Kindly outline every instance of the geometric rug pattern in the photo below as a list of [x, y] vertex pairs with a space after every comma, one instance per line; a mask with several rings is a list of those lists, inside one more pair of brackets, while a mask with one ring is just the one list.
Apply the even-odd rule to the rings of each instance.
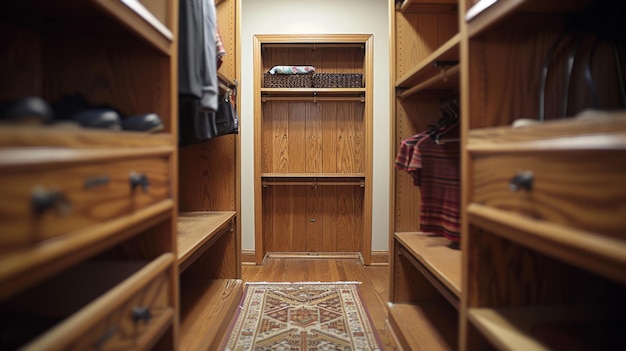
[[362, 302], [358, 282], [318, 283], [247, 283], [238, 313], [230, 327], [223, 349], [229, 351], [255, 350], [260, 351], [279, 351], [366, 350], [381, 350], [375, 330], [372, 326], [368, 313]]

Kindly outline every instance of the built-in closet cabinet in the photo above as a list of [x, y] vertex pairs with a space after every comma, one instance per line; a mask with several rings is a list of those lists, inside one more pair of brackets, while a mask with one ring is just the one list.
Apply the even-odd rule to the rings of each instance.
[[164, 129], [155, 133], [132, 132], [124, 130], [89, 129], [55, 119], [44, 124], [34, 113], [10, 120], [4, 112], [0, 118], [0, 349], [58, 350], [63, 349], [175, 349], [177, 340], [178, 286], [178, 268], [176, 264], [176, 139], [176, 66], [177, 0], [35, 1], [4, 1], [0, 7], [0, 78], [0, 104], [28, 97], [38, 97], [42, 107], [70, 95], [80, 95], [93, 106], [107, 105], [125, 116], [154, 113], [160, 117]]
[[[178, 170], [179, 174], [178, 255], [178, 268], [180, 272], [180, 350], [218, 349], [240, 301], [243, 291], [243, 282], [241, 278], [241, 236], [238, 223], [239, 203], [239, 134], [228, 134], [215, 137], [192, 145], [180, 147], [178, 152], [179, 158]], [[238, 44], [240, 0], [216, 0], [217, 25], [226, 54], [223, 58], [218, 71], [220, 95], [229, 94], [238, 107]]]
[[[624, 329], [622, 297], [626, 291], [626, 192], [623, 181], [626, 170], [626, 103], [624, 95], [625, 26], [615, 1], [498, 1], [485, 7], [486, 0], [467, 4], [467, 12], [462, 15], [466, 37], [463, 42], [462, 79], [465, 161], [464, 173], [463, 292], [460, 346], [461, 350], [617, 350], [626, 347], [620, 331]], [[519, 127], [520, 119], [542, 120], [546, 121]]]
[[[260, 264], [267, 252], [318, 254], [323, 253], [348, 253], [360, 255], [365, 263], [369, 265], [371, 259], [372, 115], [372, 36], [368, 34], [347, 34], [343, 35], [254, 35], [255, 134], [255, 261]], [[291, 75], [269, 74], [274, 66], [314, 66], [314, 73]]]
[[[388, 319], [388, 327], [395, 337], [400, 348], [407, 350], [423, 350], [454, 349], [458, 342], [458, 320], [461, 295], [461, 254], [458, 243], [422, 230], [420, 221], [421, 191], [425, 189], [415, 185], [413, 175], [392, 165], [392, 179], [390, 253], [390, 299]], [[396, 159], [403, 141], [426, 130], [444, 116], [442, 105], [448, 99], [454, 99], [459, 93], [460, 56], [461, 34], [459, 30], [459, 7], [455, 1], [406, 1], [400, 4], [390, 1], [390, 17], [392, 41], [392, 139], [392, 160]], [[440, 140], [439, 148], [452, 150], [458, 156], [460, 143], [457, 137]], [[461, 161], [454, 160], [452, 165], [458, 170]]]
[[[625, 348], [620, 332], [624, 327], [621, 299], [625, 292], [626, 250], [626, 195], [622, 180], [626, 170], [626, 126], [624, 74], [624, 25], [613, 1], [463, 1], [409, 1], [390, 1], [394, 64], [393, 74], [395, 107], [393, 113], [395, 153], [408, 134], [425, 128], [436, 114], [440, 95], [456, 90], [461, 94], [460, 120], [461, 214], [460, 251], [444, 239], [419, 232], [419, 189], [413, 189], [407, 174], [395, 169], [391, 240], [389, 328], [401, 349], [508, 350], [613, 350]], [[453, 16], [443, 31], [436, 21], [447, 15]], [[460, 63], [441, 66], [438, 60]]]

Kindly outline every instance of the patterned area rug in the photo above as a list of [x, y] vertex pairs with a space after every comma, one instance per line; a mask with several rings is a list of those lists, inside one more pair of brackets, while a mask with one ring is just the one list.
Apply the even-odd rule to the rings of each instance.
[[381, 350], [375, 330], [372, 325], [367, 312], [361, 300], [358, 282], [342, 282], [338, 283], [247, 283], [239, 312], [230, 328], [230, 332], [223, 349], [229, 351], [252, 350], [262, 351], [269, 350], [310, 351], [333, 350]]

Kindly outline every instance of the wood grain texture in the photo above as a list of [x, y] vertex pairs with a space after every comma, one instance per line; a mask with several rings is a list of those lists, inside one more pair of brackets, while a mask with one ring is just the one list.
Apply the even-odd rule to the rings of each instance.
[[456, 330], [458, 317], [455, 309], [448, 305], [427, 303], [421, 304], [401, 304], [389, 305], [389, 323], [398, 339], [403, 350], [455, 350], [458, 342]]
[[[240, 273], [240, 253], [236, 244], [238, 239], [235, 236], [236, 228], [232, 227], [225, 227], [219, 232], [214, 240], [206, 243], [204, 247], [199, 248], [202, 254], [196, 256], [188, 266], [181, 274], [181, 279], [185, 278], [194, 279], [235, 279], [239, 278]], [[185, 296], [186, 292], [181, 289], [181, 296]]]
[[243, 292], [243, 281], [233, 279], [200, 280], [194, 279], [182, 279], [180, 288], [187, 292], [185, 298], [181, 300], [180, 330], [181, 336], [178, 350], [196, 350], [200, 349], [213, 350], [219, 349], [220, 344], [223, 339], [232, 317], [235, 313]]
[[263, 48], [263, 63], [262, 72], [268, 72], [274, 65], [310, 65], [315, 67], [315, 73], [364, 73], [364, 58], [363, 49], [364, 45], [360, 47], [348, 47], [344, 44], [337, 43], [333, 45], [329, 44], [322, 44], [318, 47], [314, 44], [306, 46], [290, 45], [292, 46], [281, 46], [265, 45]]
[[181, 211], [235, 211], [236, 160], [235, 136], [231, 135], [226, 135], [198, 144], [179, 149], [179, 204]]
[[[228, 235], [226, 232], [233, 230], [232, 225], [232, 220], [236, 213], [229, 211], [225, 212], [189, 212], [179, 213], [177, 227], [177, 256], [178, 264], [180, 268], [181, 272], [191, 263], [198, 253], [203, 252], [222, 235]], [[232, 263], [235, 267], [237, 263], [234, 261]]]
[[396, 44], [399, 49], [396, 54], [396, 76], [399, 78], [408, 73], [430, 55], [434, 51], [458, 32], [458, 19], [456, 10], [441, 14], [425, 13], [402, 13], [396, 12], [396, 27], [395, 36]]
[[283, 102], [271, 101], [263, 104], [264, 110], [262, 138], [263, 162], [262, 173], [361, 173], [365, 170], [365, 133], [363, 120], [364, 106], [359, 102]]
[[363, 209], [363, 190], [360, 186], [337, 185], [318, 186], [296, 185], [275, 185], [264, 189], [264, 212], [267, 219], [264, 223], [266, 229], [264, 246], [267, 252], [360, 252], [364, 228], [362, 223]]
[[[136, 343], [143, 333], [149, 328], [158, 328], [163, 330], [164, 325], [172, 323], [173, 311], [168, 294], [168, 276], [166, 272], [170, 267], [174, 257], [170, 254], [165, 254], [150, 263], [121, 283], [113, 287], [105, 294], [96, 298], [83, 308], [77, 311], [68, 311], [72, 313], [77, 312], [64, 322], [59, 324], [43, 335], [27, 345], [26, 349], [35, 350], [48, 347], [80, 350], [97, 343], [112, 325], [117, 326], [118, 333], [114, 333], [112, 337], [104, 340], [114, 345], [127, 347]], [[138, 305], [149, 307], [155, 318], [154, 324], [149, 324], [147, 328], [135, 328], [132, 322], [132, 308]]]
[[444, 237], [420, 232], [414, 233], [397, 233], [394, 235], [395, 239], [404, 250], [413, 258], [426, 268], [430, 274], [435, 276], [440, 283], [458, 300], [461, 298], [461, 253], [457, 245]]
[[[525, 215], [534, 219], [558, 223], [588, 231], [624, 238], [626, 209], [621, 206], [626, 200], [626, 190], [623, 184], [623, 176], [626, 172], [625, 151], [569, 151], [563, 150], [558, 152], [550, 152], [514, 155], [497, 155], [480, 157], [474, 161], [474, 201], [481, 204]], [[515, 192], [509, 190], [509, 184], [514, 176], [523, 171], [532, 171], [534, 180], [532, 190]]]
[[[168, 198], [170, 192], [168, 164], [165, 159], [148, 159], [141, 160], [110, 162], [94, 165], [89, 164], [41, 171], [20, 172], [0, 176], [1, 182], [0, 190], [5, 199], [0, 204], [0, 215], [3, 225], [1, 245], [5, 247], [20, 247], [65, 234], [107, 221], [122, 217]], [[32, 204], [32, 197], [35, 191], [49, 194], [57, 192], [65, 199], [65, 205], [59, 205], [64, 208], [50, 208], [38, 214]], [[146, 191], [131, 188], [129, 176], [133, 173], [144, 174], [152, 185]]]

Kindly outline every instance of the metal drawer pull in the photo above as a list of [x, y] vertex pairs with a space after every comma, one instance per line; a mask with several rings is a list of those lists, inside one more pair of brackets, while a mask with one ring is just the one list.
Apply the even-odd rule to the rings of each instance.
[[147, 191], [149, 187], [149, 182], [147, 177], [145, 174], [141, 173], [132, 172], [130, 175], [130, 181], [131, 189], [134, 190], [138, 187], [142, 188], [143, 192], [147, 192]]
[[48, 210], [54, 209], [58, 214], [63, 215], [67, 214], [71, 208], [71, 202], [64, 194], [59, 191], [53, 190], [47, 190], [42, 187], [35, 187], [31, 194], [31, 202], [33, 210], [37, 215], [41, 215]]
[[534, 178], [532, 171], [525, 171], [516, 174], [511, 180], [509, 185], [509, 189], [514, 192], [521, 190], [533, 191], [532, 190]]
[[132, 313], [132, 317], [134, 322], [136, 323], [140, 321], [143, 321], [144, 323], [148, 323], [152, 317], [149, 308], [145, 307], [134, 307]]

